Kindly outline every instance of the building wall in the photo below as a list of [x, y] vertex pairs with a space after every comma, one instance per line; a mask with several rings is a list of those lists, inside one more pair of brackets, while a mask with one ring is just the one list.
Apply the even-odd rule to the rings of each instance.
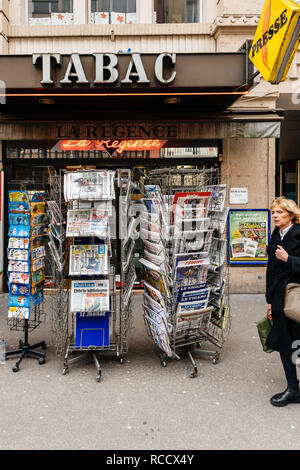
[[[126, 51], [129, 47], [134, 52], [148, 53], [173, 52], [181, 53], [194, 52], [218, 52], [237, 51], [247, 39], [253, 38], [265, 0], [254, 0], [247, 2], [236, 0], [203, 0], [202, 24], [153, 24], [153, 0], [137, 0], [138, 25], [99, 25], [89, 24], [88, 0], [74, 0], [74, 24], [61, 26], [33, 26], [27, 24], [27, 0], [0, 0], [0, 54], [27, 54], [47, 52], [54, 52], [64, 54], [75, 52], [89, 54], [97, 51], [110, 52]], [[224, 145], [222, 171], [230, 187], [249, 187], [249, 204], [243, 208], [267, 208], [275, 195], [275, 142], [271, 140], [225, 140]], [[299, 72], [300, 54], [299, 50], [293, 64], [287, 81], [277, 86], [273, 86], [258, 78], [255, 87], [247, 97], [243, 97], [235, 103], [232, 109], [276, 109], [276, 101], [280, 93], [286, 93], [300, 88]], [[231, 284], [233, 292], [264, 292], [265, 280], [265, 268], [243, 268], [233, 267], [231, 271]]]

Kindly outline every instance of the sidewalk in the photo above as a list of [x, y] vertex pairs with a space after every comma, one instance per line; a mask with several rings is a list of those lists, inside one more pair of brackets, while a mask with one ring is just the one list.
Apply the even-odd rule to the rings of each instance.
[[[58, 449], [107, 450], [139, 450], [266, 449], [300, 449], [300, 405], [290, 405], [284, 408], [275, 408], [268, 402], [272, 395], [285, 389], [285, 382], [278, 353], [266, 354], [261, 349], [255, 324], [265, 313], [266, 303], [263, 295], [231, 295], [231, 303], [233, 320], [229, 339], [222, 352], [219, 364], [213, 365], [210, 358], [197, 358], [198, 377], [190, 379], [191, 363], [188, 358], [177, 361], [169, 361], [166, 368], [161, 367], [157, 349], [146, 333], [142, 317], [141, 296], [134, 296], [134, 324], [130, 336], [130, 348], [123, 365], [114, 359], [102, 359], [102, 381], [97, 383], [93, 360], [72, 365], [67, 375], [62, 375], [63, 358], [57, 357], [50, 333], [49, 321], [30, 335], [31, 343], [46, 339], [48, 346], [45, 365], [39, 365], [37, 359], [27, 358], [22, 362], [19, 373], [11, 372], [16, 358], [9, 358], [4, 365], [0, 365], [0, 415], [1, 419], [0, 436], [0, 449], [54, 450]], [[7, 307], [7, 295], [0, 295], [0, 336], [4, 336], [8, 350], [16, 348], [22, 336], [20, 332], [10, 331], [6, 323]]]

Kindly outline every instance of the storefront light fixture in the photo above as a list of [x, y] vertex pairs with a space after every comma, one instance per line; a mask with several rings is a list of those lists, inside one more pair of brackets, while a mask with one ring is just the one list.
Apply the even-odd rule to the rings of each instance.
[[181, 100], [180, 98], [176, 97], [168, 97], [170, 98], [166, 98], [165, 101], [164, 99], [165, 103], [170, 104], [176, 104], [180, 102]]
[[54, 99], [50, 98], [41, 98], [37, 101], [39, 101], [39, 103], [46, 105], [51, 105], [55, 103]]

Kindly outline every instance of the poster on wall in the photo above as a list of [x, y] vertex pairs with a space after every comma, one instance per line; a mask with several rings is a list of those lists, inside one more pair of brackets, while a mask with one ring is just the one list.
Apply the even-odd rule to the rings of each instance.
[[228, 257], [230, 265], [267, 265], [267, 248], [270, 238], [270, 211], [267, 209], [232, 209], [229, 211], [228, 226]]

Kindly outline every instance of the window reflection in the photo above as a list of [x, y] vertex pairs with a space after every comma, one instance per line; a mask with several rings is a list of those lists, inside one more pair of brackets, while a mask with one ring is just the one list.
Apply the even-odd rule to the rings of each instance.
[[91, 0], [91, 11], [90, 22], [97, 24], [132, 24], [136, 23], [136, 0]]
[[73, 0], [28, 0], [28, 20], [29, 24], [37, 25], [50, 24], [72, 24], [74, 20], [73, 11]]
[[155, 0], [155, 16], [154, 20], [158, 23], [194, 23], [200, 21], [200, 10], [201, 0]]

